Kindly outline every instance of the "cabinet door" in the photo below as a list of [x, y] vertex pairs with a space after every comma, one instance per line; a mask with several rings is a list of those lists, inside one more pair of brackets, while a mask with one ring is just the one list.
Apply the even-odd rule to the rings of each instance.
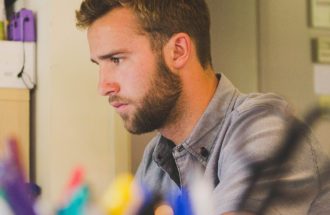
[[1, 88], [0, 91], [0, 135], [1, 147], [4, 141], [9, 138], [12, 137], [16, 138], [18, 142], [23, 165], [27, 174], [29, 171], [29, 98], [29, 90], [21, 89], [7, 89]]

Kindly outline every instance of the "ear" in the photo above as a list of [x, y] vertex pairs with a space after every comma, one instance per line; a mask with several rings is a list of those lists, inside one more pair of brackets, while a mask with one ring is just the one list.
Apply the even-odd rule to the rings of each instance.
[[171, 67], [176, 70], [180, 69], [186, 65], [191, 54], [191, 47], [192, 43], [191, 38], [188, 34], [184, 33], [177, 33], [172, 36], [166, 45], [164, 51], [165, 60], [167, 61], [167, 65]]

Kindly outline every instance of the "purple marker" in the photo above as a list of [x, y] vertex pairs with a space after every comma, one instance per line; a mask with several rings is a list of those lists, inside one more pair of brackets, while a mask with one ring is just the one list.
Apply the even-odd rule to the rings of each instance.
[[32, 11], [27, 9], [21, 9], [20, 11], [15, 14], [15, 18], [13, 19], [13, 23], [12, 40], [16, 41], [35, 42], [36, 40], [36, 36], [35, 19]]
[[36, 215], [36, 214], [33, 208], [33, 201], [29, 196], [26, 187], [22, 170], [18, 154], [18, 148], [16, 140], [12, 139], [8, 141], [9, 157], [1, 163], [0, 168], [0, 184], [5, 194], [6, 200], [10, 206], [15, 215]]

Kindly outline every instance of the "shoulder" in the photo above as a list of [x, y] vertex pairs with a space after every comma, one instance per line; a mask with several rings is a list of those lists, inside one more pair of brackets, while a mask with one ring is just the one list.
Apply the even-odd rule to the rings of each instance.
[[280, 96], [270, 93], [265, 94], [259, 93], [255, 93], [251, 94], [243, 95], [238, 96], [232, 111], [230, 115], [226, 135], [222, 147], [223, 150], [227, 152], [225, 157], [235, 154], [238, 156], [243, 156], [241, 153], [249, 157], [253, 157], [257, 160], [267, 158], [279, 148], [284, 134], [290, 123], [294, 117], [294, 114], [287, 101]]
[[263, 110], [271, 111], [275, 113], [281, 113], [285, 115], [285, 116], [290, 115], [292, 115], [292, 111], [287, 101], [282, 97], [276, 94], [272, 93], [253, 93], [249, 94], [243, 94], [239, 96], [238, 97], [235, 104], [234, 109], [235, 110], [237, 114], [244, 114], [258, 110], [258, 111]]
[[295, 116], [287, 101], [280, 96], [270, 93], [265, 94], [259, 93], [252, 93], [254, 94], [242, 95], [238, 96], [231, 114], [231, 123], [230, 130], [239, 132], [237, 136], [242, 137], [243, 134], [245, 134], [247, 138], [257, 134], [270, 134], [272, 133], [277, 135], [281, 133], [280, 131], [286, 129], [289, 124]]
[[280, 96], [272, 93], [263, 94], [261, 93], [254, 93], [250, 94], [243, 94], [237, 97], [235, 104], [231, 113], [230, 120], [231, 128], [235, 130], [239, 129], [245, 126], [244, 131], [246, 128], [250, 132], [255, 131], [259, 131], [265, 129], [271, 129], [275, 126], [285, 126], [294, 118], [294, 114], [287, 101]]

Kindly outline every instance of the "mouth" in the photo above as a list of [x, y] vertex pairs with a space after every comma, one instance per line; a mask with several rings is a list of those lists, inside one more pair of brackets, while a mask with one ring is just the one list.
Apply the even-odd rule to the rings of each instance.
[[112, 106], [118, 111], [122, 111], [126, 108], [128, 104], [126, 103], [116, 102], [112, 102], [111, 105]]

